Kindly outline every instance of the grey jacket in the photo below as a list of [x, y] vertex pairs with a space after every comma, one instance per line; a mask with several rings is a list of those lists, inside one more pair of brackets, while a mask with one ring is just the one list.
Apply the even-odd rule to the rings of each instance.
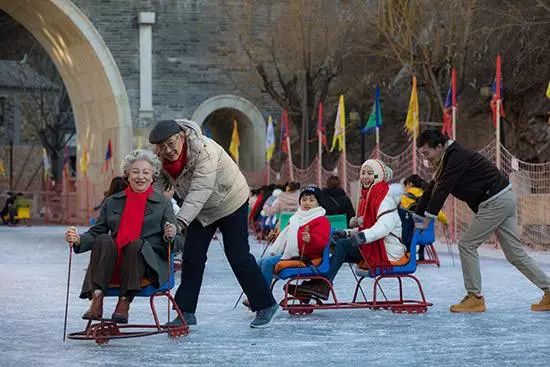
[[163, 169], [154, 186], [159, 190], [164, 190], [171, 185], [183, 201], [179, 211], [176, 216], [188, 226], [195, 219], [199, 220], [204, 227], [234, 212], [248, 200], [249, 194], [248, 184], [236, 163], [229, 156], [222, 147], [213, 140], [202, 135], [200, 128], [195, 122], [188, 120], [176, 120], [185, 133], [187, 145], [187, 163], [181, 174], [175, 180]]
[[[168, 250], [168, 244], [163, 237], [163, 233], [164, 223], [169, 222], [175, 224], [176, 220], [173, 210], [171, 202], [165, 198], [163, 194], [154, 191], [147, 201], [143, 226], [142, 228], [141, 237], [144, 241], [142, 253], [147, 264], [150, 267], [157, 273], [160, 285], [168, 279], [168, 264], [167, 260]], [[93, 247], [96, 237], [101, 234], [109, 234], [115, 239], [117, 234], [126, 199], [126, 193], [122, 191], [107, 198], [101, 209], [95, 225], [81, 236], [79, 246], [73, 246], [74, 253], [80, 253], [88, 251]], [[178, 233], [173, 242], [173, 247], [178, 248], [183, 248], [183, 237]]]

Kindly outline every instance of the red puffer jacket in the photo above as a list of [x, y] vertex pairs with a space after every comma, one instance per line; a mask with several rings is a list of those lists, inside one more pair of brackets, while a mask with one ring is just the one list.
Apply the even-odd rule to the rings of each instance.
[[[298, 229], [298, 245], [300, 254], [311, 260], [317, 258], [322, 257], [323, 249], [329, 244], [329, 240], [331, 228], [330, 223], [326, 216], [322, 216], [311, 221]], [[310, 233], [310, 243], [305, 243], [302, 239], [302, 234], [306, 231]]]

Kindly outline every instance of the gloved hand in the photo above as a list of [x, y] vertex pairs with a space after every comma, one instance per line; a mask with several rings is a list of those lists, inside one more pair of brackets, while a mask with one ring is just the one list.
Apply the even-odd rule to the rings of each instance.
[[366, 239], [364, 234], [362, 231], [358, 231], [360, 232], [353, 233], [350, 238], [353, 246], [358, 246], [362, 245], [366, 243]]
[[338, 241], [342, 239], [344, 239], [348, 237], [348, 232], [347, 234], [346, 230], [337, 230], [332, 233], [332, 238], [334, 241]]
[[363, 218], [361, 217], [352, 217], [349, 224], [350, 226], [350, 228], [354, 228], [362, 226], [363, 222]]

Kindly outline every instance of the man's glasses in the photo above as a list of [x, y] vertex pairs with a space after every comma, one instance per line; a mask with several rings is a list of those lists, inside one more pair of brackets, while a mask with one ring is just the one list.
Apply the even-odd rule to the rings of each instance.
[[163, 143], [157, 145], [158, 148], [160, 152], [166, 152], [168, 149], [175, 150], [177, 147], [179, 136], [180, 135], [175, 135], [177, 136], [172, 137]]

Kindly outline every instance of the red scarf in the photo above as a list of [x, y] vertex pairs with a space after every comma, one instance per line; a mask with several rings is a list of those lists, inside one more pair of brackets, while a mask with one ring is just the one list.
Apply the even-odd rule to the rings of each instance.
[[162, 165], [165, 170], [169, 173], [172, 178], [177, 179], [185, 167], [187, 163], [187, 146], [185, 138], [183, 141], [182, 150], [179, 157], [174, 161], [164, 160]]
[[[389, 186], [384, 180], [373, 185], [367, 189], [362, 188], [360, 201], [357, 214], [363, 218], [363, 224], [360, 228], [360, 230], [371, 228], [376, 222], [379, 208], [384, 198], [387, 194], [389, 190]], [[359, 249], [363, 257], [373, 271], [379, 270], [382, 271], [391, 270], [391, 264], [387, 256], [384, 239], [382, 238], [372, 242], [368, 245], [360, 246]]]
[[120, 284], [120, 268], [123, 258], [122, 252], [123, 248], [131, 242], [140, 238], [144, 220], [147, 198], [152, 194], [153, 190], [152, 185], [143, 193], [134, 192], [129, 185], [124, 191], [126, 195], [126, 200], [115, 241], [117, 249], [117, 260], [111, 281], [112, 284]]

